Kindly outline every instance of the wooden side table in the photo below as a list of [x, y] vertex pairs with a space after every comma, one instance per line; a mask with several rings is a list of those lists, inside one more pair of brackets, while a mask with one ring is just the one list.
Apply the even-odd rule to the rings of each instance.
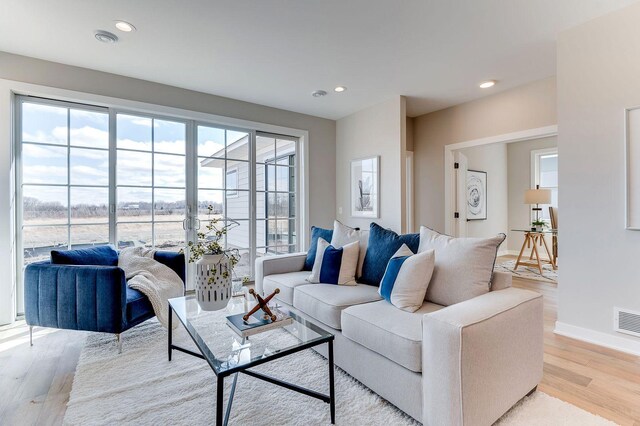
[[[518, 269], [519, 266], [528, 266], [537, 267], [539, 270], [541, 275], [543, 275], [542, 263], [550, 263], [555, 271], [557, 268], [556, 260], [549, 248], [545, 238], [546, 234], [551, 234], [553, 235], [558, 231], [554, 229], [541, 231], [525, 230], [514, 229], [515, 232], [523, 232], [525, 237], [523, 244], [515, 264], [514, 271]], [[540, 258], [538, 246], [543, 247], [549, 259], [548, 261]], [[525, 250], [525, 249], [531, 248], [531, 252], [529, 256], [529, 261], [523, 261], [522, 258]]]

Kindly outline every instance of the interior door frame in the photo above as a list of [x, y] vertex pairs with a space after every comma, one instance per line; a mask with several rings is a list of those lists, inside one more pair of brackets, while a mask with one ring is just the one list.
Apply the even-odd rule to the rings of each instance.
[[454, 151], [467, 148], [498, 143], [511, 143], [548, 137], [557, 136], [558, 132], [558, 125], [551, 125], [531, 129], [481, 138], [450, 144], [444, 146], [444, 201], [445, 233], [448, 235], [455, 235], [456, 221], [454, 217], [456, 196], [455, 189], [455, 175], [456, 171], [454, 167]]

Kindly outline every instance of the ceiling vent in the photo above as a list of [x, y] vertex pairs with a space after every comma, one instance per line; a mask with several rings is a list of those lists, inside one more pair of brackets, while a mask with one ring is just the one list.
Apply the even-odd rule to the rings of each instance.
[[111, 44], [111, 43], [115, 43], [118, 41], [118, 37], [114, 34], [107, 31], [99, 30], [95, 32], [95, 37], [98, 41]]
[[640, 337], [640, 312], [636, 312], [615, 307], [614, 308], [614, 330], [618, 332], [628, 334], [636, 337]]

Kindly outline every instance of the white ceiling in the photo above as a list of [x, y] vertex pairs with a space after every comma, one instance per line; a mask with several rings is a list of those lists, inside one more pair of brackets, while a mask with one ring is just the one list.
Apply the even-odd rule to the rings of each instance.
[[[556, 74], [555, 41], [558, 32], [636, 1], [632, 0], [297, 0], [102, 0], [1, 0], [0, 5], [0, 50], [143, 79], [323, 117], [336, 119], [397, 95], [408, 96], [407, 115], [416, 116]], [[92, 36], [97, 28], [112, 31], [122, 39], [114, 45], [99, 44]], [[137, 32], [126, 34], [113, 28], [115, 19], [127, 20], [138, 28]], [[498, 79], [500, 84], [489, 90], [478, 89], [477, 83], [486, 79]], [[311, 91], [324, 88], [330, 95], [313, 99]], [[335, 85], [345, 85], [349, 89], [340, 95], [333, 92]]]

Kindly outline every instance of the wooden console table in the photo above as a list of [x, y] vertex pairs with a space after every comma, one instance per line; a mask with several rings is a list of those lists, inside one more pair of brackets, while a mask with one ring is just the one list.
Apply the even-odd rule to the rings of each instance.
[[[537, 267], [539, 270], [541, 275], [543, 275], [542, 263], [550, 263], [555, 271], [557, 268], [556, 260], [549, 248], [545, 238], [546, 234], [555, 235], [558, 231], [554, 229], [538, 231], [519, 229], [514, 229], [513, 232], [523, 232], [525, 237], [523, 244], [515, 264], [514, 271], [518, 269], [519, 266], [528, 266]], [[539, 253], [538, 246], [543, 247], [549, 259], [550, 260], [541, 259]], [[525, 249], [531, 248], [531, 252], [529, 256], [529, 261], [523, 261], [522, 258], [525, 250]]]

